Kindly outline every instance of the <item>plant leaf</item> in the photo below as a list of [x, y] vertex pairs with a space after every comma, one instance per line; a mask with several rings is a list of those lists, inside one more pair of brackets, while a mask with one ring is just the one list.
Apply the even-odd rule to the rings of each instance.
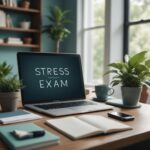
[[116, 70], [111, 70], [107, 71], [104, 75], [106, 75], [112, 73], [116, 73], [117, 75], [118, 71]]
[[150, 60], [149, 58], [146, 62], [145, 60], [145, 65], [150, 68]]
[[139, 53], [138, 53], [129, 59], [129, 60], [128, 64], [133, 67], [137, 64], [138, 64], [144, 61], [145, 59], [145, 55], [147, 52], [148, 51], [143, 51]]
[[115, 86], [121, 83], [121, 80], [113, 80], [110, 84], [113, 86]]
[[122, 69], [124, 65], [122, 64], [124, 63], [112, 63], [107, 66], [112, 67], [120, 70], [121, 69]]

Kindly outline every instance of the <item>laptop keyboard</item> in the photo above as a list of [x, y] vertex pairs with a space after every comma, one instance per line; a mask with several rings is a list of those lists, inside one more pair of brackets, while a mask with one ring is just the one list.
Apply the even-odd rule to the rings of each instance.
[[59, 108], [74, 107], [79, 106], [92, 105], [96, 105], [94, 103], [87, 101], [78, 101], [80, 102], [74, 102], [62, 103], [52, 104], [48, 104], [36, 105], [34, 106], [44, 109], [48, 110], [46, 109], [55, 109]]

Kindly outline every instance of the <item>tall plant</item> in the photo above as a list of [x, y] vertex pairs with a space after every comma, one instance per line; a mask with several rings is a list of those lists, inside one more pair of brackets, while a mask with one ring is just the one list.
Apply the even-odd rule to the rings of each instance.
[[60, 45], [60, 44], [71, 32], [64, 26], [71, 23], [72, 22], [68, 19], [67, 18], [67, 14], [70, 12], [67, 10], [64, 11], [62, 10], [57, 6], [56, 6], [50, 10], [50, 16], [48, 16], [49, 21], [50, 19], [51, 24], [43, 27], [43, 32], [44, 32], [48, 33], [51, 39], [55, 41], [55, 44], [56, 52], [59, 53]]

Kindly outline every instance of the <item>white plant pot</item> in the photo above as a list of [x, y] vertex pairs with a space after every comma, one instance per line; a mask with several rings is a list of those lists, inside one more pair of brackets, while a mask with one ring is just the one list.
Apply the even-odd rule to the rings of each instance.
[[20, 27], [24, 29], [29, 29], [31, 24], [32, 23], [28, 21], [24, 21], [20, 23]]

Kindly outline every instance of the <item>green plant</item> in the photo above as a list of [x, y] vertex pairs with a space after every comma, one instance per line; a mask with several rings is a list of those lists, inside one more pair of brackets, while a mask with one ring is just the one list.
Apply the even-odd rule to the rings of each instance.
[[143, 84], [141, 83], [148, 84], [145, 81], [150, 78], [150, 59], [147, 59], [146, 57], [147, 51], [143, 51], [139, 53], [138, 53], [131, 57], [127, 56], [125, 58], [125, 62], [112, 63], [107, 66], [114, 68], [112, 69], [106, 73], [105, 74], [113, 73], [114, 75], [111, 82], [112, 86], [114, 86], [120, 84], [125, 87], [139, 87]]
[[61, 42], [71, 33], [66, 27], [65, 29], [65, 25], [70, 23], [71, 21], [68, 19], [66, 19], [66, 15], [70, 12], [67, 10], [64, 11], [62, 10], [57, 6], [56, 6], [50, 10], [50, 16], [48, 16], [48, 18], [51, 22], [51, 24], [46, 26], [44, 26], [43, 32], [44, 32], [48, 33], [51, 39], [55, 41], [56, 41], [56, 51], [58, 54], [60, 46], [60, 42]]
[[12, 75], [12, 66], [7, 64], [8, 63], [4, 62], [0, 64], [0, 92], [15, 92], [19, 90], [19, 89], [23, 87], [22, 83], [21, 81], [17, 79], [17, 75]]

